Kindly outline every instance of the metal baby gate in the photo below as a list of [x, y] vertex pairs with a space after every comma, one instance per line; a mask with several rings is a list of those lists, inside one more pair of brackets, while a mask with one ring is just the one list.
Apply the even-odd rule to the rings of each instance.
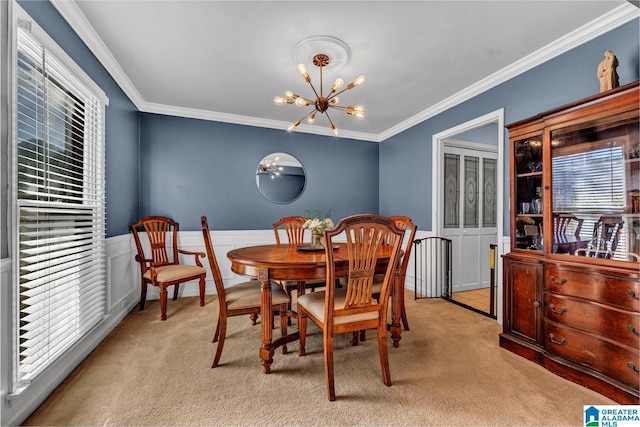
[[452, 244], [452, 240], [440, 237], [427, 237], [414, 240], [415, 274], [415, 299], [428, 298], [441, 298], [450, 299], [451, 294]]

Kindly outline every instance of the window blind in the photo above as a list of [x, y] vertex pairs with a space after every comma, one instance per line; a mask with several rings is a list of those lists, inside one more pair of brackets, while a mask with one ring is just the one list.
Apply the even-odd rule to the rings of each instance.
[[581, 213], [616, 212], [624, 213], [625, 205], [625, 172], [622, 146], [613, 146], [605, 148], [569, 155], [554, 157], [552, 162], [553, 184], [553, 205], [554, 211]]
[[[583, 239], [588, 239], [592, 237], [594, 225], [601, 215], [615, 213], [625, 213], [625, 205], [626, 189], [623, 144], [610, 143], [608, 147], [585, 152], [553, 157], [552, 164], [553, 199], [553, 212], [563, 212], [574, 213], [584, 220], [580, 234]], [[614, 258], [626, 260], [626, 233], [622, 232]]]
[[104, 102], [95, 94], [26, 29], [17, 30], [16, 145], [14, 150], [17, 194], [17, 246], [18, 306], [16, 323], [17, 349], [16, 362], [18, 386], [25, 386], [104, 318], [106, 281], [105, 264], [105, 195]]

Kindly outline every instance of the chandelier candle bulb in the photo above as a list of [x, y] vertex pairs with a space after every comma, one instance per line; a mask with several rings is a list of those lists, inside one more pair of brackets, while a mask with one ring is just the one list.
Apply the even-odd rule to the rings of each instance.
[[304, 64], [300, 63], [299, 65], [298, 63], [298, 69], [299, 73], [303, 76], [308, 83], [312, 82], [311, 81], [311, 80]]
[[337, 78], [335, 81], [333, 86], [331, 92], [332, 93], [340, 89], [344, 84], [344, 82], [342, 78]]
[[291, 104], [293, 103], [293, 101], [289, 99], [277, 96], [274, 98], [274, 102], [276, 105]]
[[297, 121], [293, 123], [287, 128], [287, 131], [291, 132], [292, 130], [300, 124], [300, 121]]
[[364, 83], [365, 81], [365, 76], [363, 75], [361, 75], [353, 82], [348, 85], [347, 89], [351, 89]]

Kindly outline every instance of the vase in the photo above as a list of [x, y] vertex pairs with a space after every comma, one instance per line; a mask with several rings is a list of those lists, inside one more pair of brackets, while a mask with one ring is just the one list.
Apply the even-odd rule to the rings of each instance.
[[311, 236], [311, 246], [315, 248], [324, 248], [324, 246], [322, 242], [322, 233], [312, 233]]

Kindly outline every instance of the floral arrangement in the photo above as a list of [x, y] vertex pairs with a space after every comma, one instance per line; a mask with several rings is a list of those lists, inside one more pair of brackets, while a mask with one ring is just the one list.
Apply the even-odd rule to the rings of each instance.
[[313, 215], [307, 210], [306, 222], [303, 224], [303, 228], [310, 230], [312, 234], [322, 234], [325, 230], [334, 226], [334, 224], [331, 218], [331, 210], [330, 208], [324, 217], [322, 217], [318, 209], [315, 215]]

